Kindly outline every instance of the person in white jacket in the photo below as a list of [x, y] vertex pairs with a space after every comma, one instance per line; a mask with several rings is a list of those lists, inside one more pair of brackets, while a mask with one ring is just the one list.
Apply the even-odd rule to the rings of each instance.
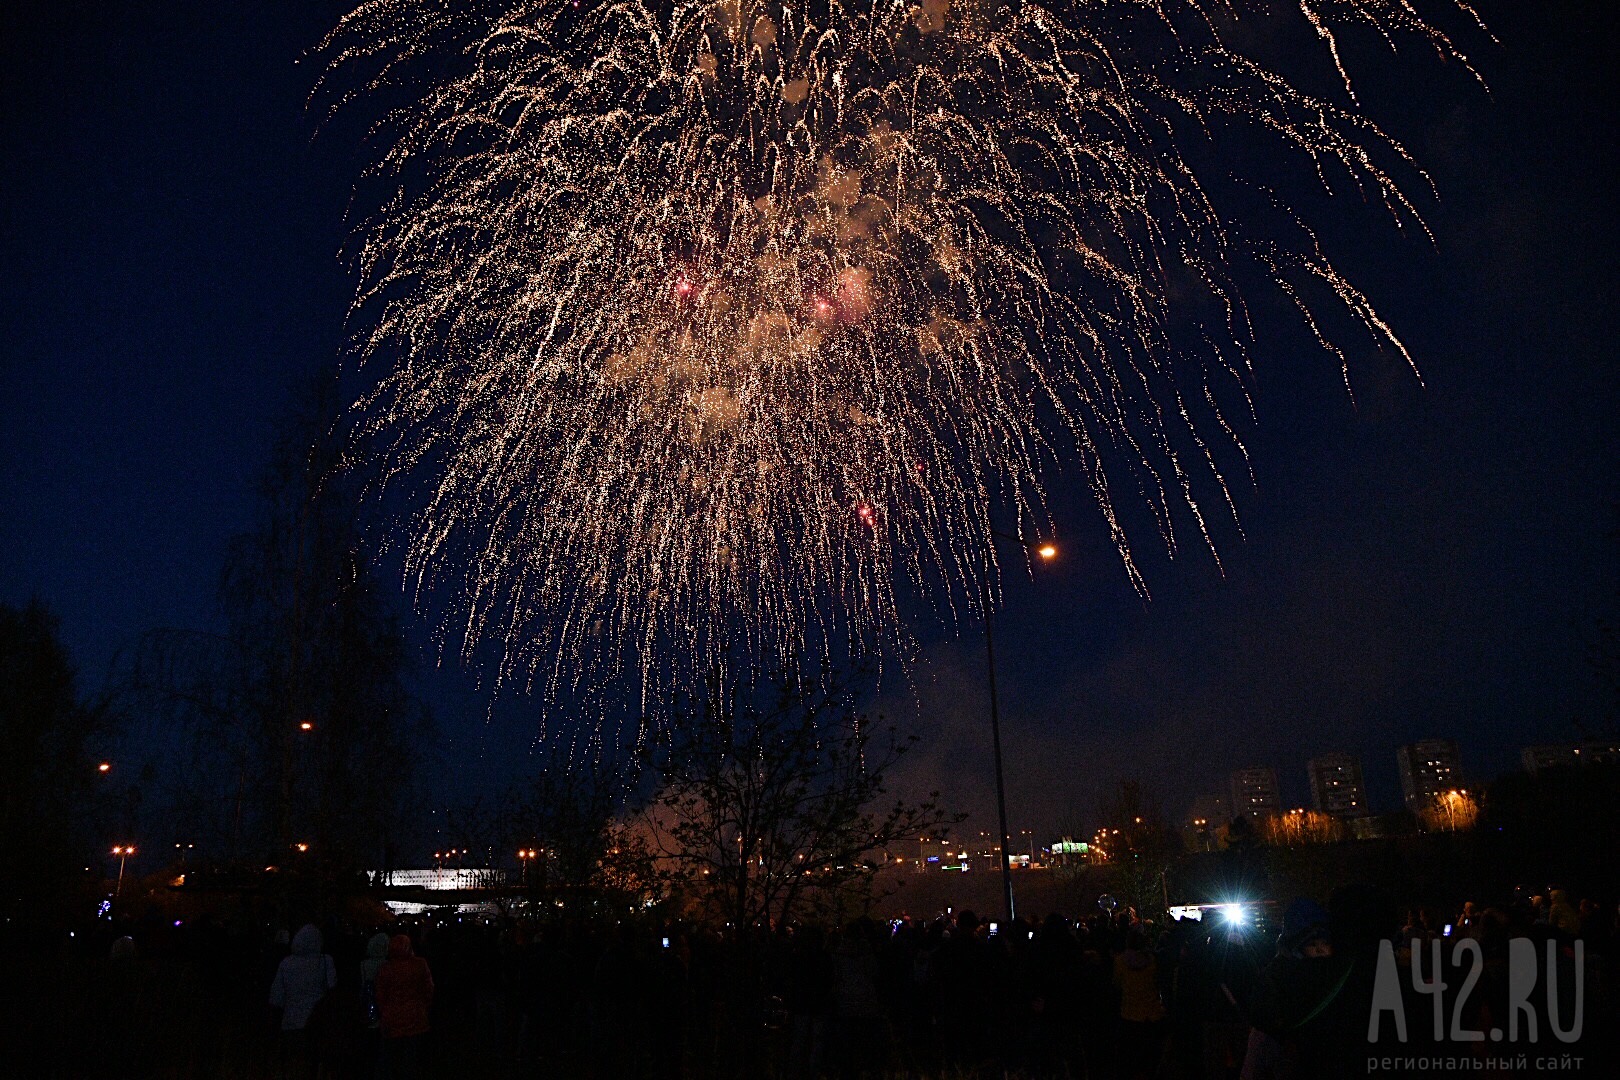
[[291, 954], [280, 962], [270, 991], [269, 1004], [280, 1011], [280, 1029], [282, 1033], [282, 1071], [306, 1068], [311, 1063], [312, 1049], [305, 1036], [305, 1028], [318, 1002], [337, 985], [336, 966], [331, 956], [324, 953], [322, 935], [315, 926], [305, 924], [293, 938]]

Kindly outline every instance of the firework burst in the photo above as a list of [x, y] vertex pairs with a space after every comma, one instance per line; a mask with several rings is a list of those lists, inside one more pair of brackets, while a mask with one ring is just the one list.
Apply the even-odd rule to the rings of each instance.
[[[818, 0], [814, 2], [555, 0], [472, 5], [376, 0], [348, 15], [326, 44], [333, 74], [356, 95], [413, 81], [427, 89], [383, 126], [378, 172], [399, 190], [360, 230], [359, 353], [379, 375], [359, 410], [367, 439], [412, 508], [400, 532], [416, 588], [448, 591], [456, 637], [502, 641], [505, 670], [554, 695], [631, 688], [652, 705], [685, 676], [730, 656], [786, 667], [843, 639], [864, 650], [904, 640], [898, 597], [921, 592], [952, 620], [996, 574], [991, 509], [1039, 531], [1056, 467], [1087, 484], [1134, 583], [1143, 586], [1116, 510], [1121, 489], [1148, 505], [1172, 553], [1184, 521], [1211, 547], [1200, 491], [1230, 505], [1220, 460], [1245, 460], [1224, 408], [1245, 412], [1251, 328], [1241, 289], [1256, 280], [1278, 287], [1342, 364], [1336, 326], [1405, 355], [1395, 335], [1275, 197], [1271, 224], [1225, 211], [1200, 160], [1225, 131], [1257, 132], [1315, 166], [1324, 186], [1357, 188], [1402, 227], [1422, 223], [1401, 184], [1427, 184], [1400, 146], [1360, 113], [1339, 46], [1344, 34], [1376, 35], [1467, 63], [1433, 18], [1474, 14], [1447, 0], [1422, 13], [1416, 0], [1307, 0], [1272, 14], [1235, 0], [1079, 0], [1057, 7], [989, 0]], [[1231, 43], [1253, 23], [1307, 28], [1344, 87], [1330, 97], [1303, 92]]]

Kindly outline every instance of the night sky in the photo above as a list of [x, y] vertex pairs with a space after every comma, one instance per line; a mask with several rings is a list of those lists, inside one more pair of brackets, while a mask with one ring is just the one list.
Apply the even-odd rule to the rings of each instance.
[[[1588, 660], [1597, 619], [1620, 617], [1614, 226], [1615, 82], [1601, 3], [1494, 1], [1479, 5], [1501, 45], [1463, 34], [1491, 89], [1428, 56], [1366, 57], [1366, 110], [1409, 146], [1435, 179], [1441, 200], [1423, 204], [1438, 243], [1386, 227], [1351, 195], [1323, 236], [1414, 351], [1424, 382], [1391, 357], [1353, 356], [1353, 403], [1334, 363], [1294, 330], [1261, 340], [1254, 386], [1259, 423], [1245, 432], [1257, 482], [1236, 487], [1242, 528], [1216, 526], [1225, 574], [1192, 543], [1171, 562], [1144, 532], [1138, 544], [1152, 599], [1133, 593], [1094, 512], [1056, 485], [1063, 560], [1011, 581], [997, 627], [1012, 827], [1050, 829], [1088, 817], [1104, 784], [1139, 777], [1175, 812], [1242, 764], [1274, 764], [1290, 805], [1308, 800], [1303, 761], [1329, 749], [1361, 754], [1375, 803], [1396, 803], [1395, 745], [1428, 734], [1461, 741], [1465, 773], [1480, 780], [1515, 766], [1519, 747], [1612, 727], [1615, 712]], [[101, 4], [62, 0], [5, 5], [0, 192], [5, 268], [0, 335], [0, 602], [43, 599], [55, 612], [91, 691], [118, 649], [151, 627], [211, 625], [225, 540], [253, 524], [252, 484], [295, 387], [337, 363], [353, 280], [339, 256], [354, 179], [366, 159], [352, 124], [321, 131], [305, 105], [318, 68], [305, 57], [346, 5], [300, 2]], [[923, 626], [914, 694], [891, 685], [883, 707], [924, 741], [907, 768], [906, 787], [944, 786], [952, 802], [974, 812], [989, 807], [982, 638]], [[425, 626], [411, 626], [444, 741], [431, 751], [431, 787], [442, 800], [503, 785], [531, 762], [534, 705], [509, 696], [491, 713], [470, 672], [435, 667]]]

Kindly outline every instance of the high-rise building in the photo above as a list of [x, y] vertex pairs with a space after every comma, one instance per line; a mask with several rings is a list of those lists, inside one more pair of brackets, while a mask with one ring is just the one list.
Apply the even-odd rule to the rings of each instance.
[[1458, 787], [1461, 783], [1458, 745], [1454, 740], [1438, 739], [1427, 739], [1399, 747], [1397, 757], [1404, 800], [1408, 809], [1418, 813], [1431, 807], [1439, 796]]
[[1281, 806], [1279, 785], [1275, 769], [1264, 766], [1251, 766], [1234, 771], [1230, 778], [1232, 795], [1231, 810], [1234, 815], [1242, 814], [1257, 818], [1280, 812]]
[[1565, 745], [1542, 745], [1525, 747], [1521, 751], [1521, 762], [1524, 769], [1531, 774], [1538, 774], [1546, 769], [1560, 767], [1572, 767], [1580, 763], [1580, 756], [1577, 746]]
[[1362, 770], [1359, 760], [1350, 754], [1335, 752], [1314, 757], [1307, 763], [1313, 805], [1316, 810], [1340, 817], [1360, 816], [1368, 813]]
[[1220, 831], [1228, 825], [1232, 818], [1231, 803], [1226, 795], [1213, 794], [1197, 797], [1183, 823], [1183, 836], [1187, 849], [1193, 851], [1214, 851], [1219, 845]]

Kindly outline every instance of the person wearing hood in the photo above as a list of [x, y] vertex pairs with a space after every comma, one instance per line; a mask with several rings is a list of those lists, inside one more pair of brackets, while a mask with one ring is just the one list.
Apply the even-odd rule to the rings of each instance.
[[1253, 1027], [1241, 1075], [1244, 1080], [1312, 1080], [1349, 1075], [1358, 1061], [1351, 1051], [1365, 1035], [1365, 1012], [1343, 993], [1352, 969], [1346, 958], [1335, 955], [1328, 913], [1311, 898], [1298, 898], [1286, 909], [1276, 954], [1263, 973], [1250, 1010]]
[[377, 976], [387, 959], [390, 941], [388, 933], [379, 931], [369, 939], [364, 960], [360, 964], [360, 982], [368, 1029], [375, 1031], [380, 1028], [380, 1016], [375, 997], [375, 983]]
[[380, 1011], [376, 1000], [375, 985], [377, 975], [386, 962], [389, 943], [389, 935], [379, 930], [368, 940], [365, 958], [359, 963], [361, 1014], [365, 1028], [363, 1046], [363, 1053], [366, 1064], [363, 1076], [374, 1077], [378, 1070], [381, 1034], [380, 1027]]
[[1119, 999], [1120, 1041], [1119, 1074], [1126, 1077], [1145, 1077], [1156, 1071], [1162, 1047], [1162, 1022], [1166, 1015], [1160, 993], [1157, 961], [1142, 930], [1135, 927], [1128, 932], [1125, 947], [1114, 959], [1113, 980]]
[[1559, 888], [1552, 888], [1549, 894], [1551, 900], [1548, 910], [1548, 923], [1557, 930], [1572, 937], [1578, 936], [1580, 932], [1580, 920], [1578, 912], [1569, 899], [1566, 890]]
[[414, 1077], [420, 1074], [429, 1026], [429, 1015], [434, 993], [432, 976], [426, 960], [415, 955], [411, 940], [406, 934], [396, 934], [389, 940], [386, 961], [378, 971], [375, 981], [375, 996], [378, 1008], [382, 1038], [379, 1075], [386, 1080]]
[[337, 971], [332, 957], [324, 953], [322, 934], [315, 926], [306, 924], [293, 937], [290, 954], [279, 965], [269, 994], [269, 1005], [280, 1011], [283, 1069], [292, 1061], [307, 1062], [310, 1052], [305, 1030], [313, 1011], [322, 998], [337, 985]]

